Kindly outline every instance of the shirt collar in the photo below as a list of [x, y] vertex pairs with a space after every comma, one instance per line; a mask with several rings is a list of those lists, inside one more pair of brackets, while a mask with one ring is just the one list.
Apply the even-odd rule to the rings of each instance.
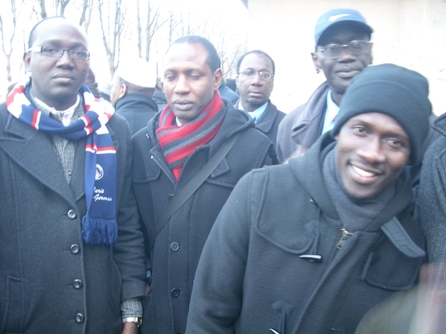
[[323, 126], [322, 133], [329, 131], [333, 128], [335, 121], [339, 111], [339, 106], [336, 105], [331, 96], [332, 91], [330, 90], [327, 95], [327, 106], [325, 114], [324, 122]]
[[61, 110], [57, 110], [53, 107], [48, 106], [48, 105], [39, 99], [35, 97], [33, 97], [34, 102], [36, 103], [38, 108], [44, 113], [58, 120], [65, 126], [71, 125], [70, 124], [74, 113], [80, 102], [80, 97], [78, 94], [75, 104], [65, 110], [59, 111]]
[[[268, 105], [268, 100], [267, 102], [252, 112], [248, 112], [248, 114], [250, 114], [254, 121], [254, 123], [257, 123], [263, 114], [266, 109]], [[241, 110], [244, 110], [240, 100], [239, 100], [237, 108]]]

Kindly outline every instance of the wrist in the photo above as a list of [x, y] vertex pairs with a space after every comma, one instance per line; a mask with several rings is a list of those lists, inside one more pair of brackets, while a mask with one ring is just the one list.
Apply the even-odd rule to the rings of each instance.
[[124, 324], [129, 323], [135, 324], [138, 327], [140, 327], [142, 323], [142, 318], [136, 317], [125, 317], [127, 318], [123, 318], [122, 320]]

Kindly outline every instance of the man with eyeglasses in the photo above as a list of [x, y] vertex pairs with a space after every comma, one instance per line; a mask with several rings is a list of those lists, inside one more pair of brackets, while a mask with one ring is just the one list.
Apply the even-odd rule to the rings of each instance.
[[277, 141], [277, 151], [280, 162], [286, 162], [290, 157], [302, 156], [321, 135], [331, 129], [335, 123], [341, 100], [352, 79], [372, 63], [372, 44], [370, 40], [373, 31], [364, 18], [357, 10], [345, 8], [337, 8], [326, 12], [319, 19], [316, 25], [315, 34], [316, 49], [311, 55], [317, 73], [322, 70], [327, 80], [317, 88], [308, 101], [285, 116], [279, 126]]
[[246, 53], [240, 57], [237, 63], [237, 73], [236, 84], [240, 95], [240, 99], [236, 105], [237, 108], [248, 112], [253, 119], [257, 129], [266, 134], [275, 145], [276, 141], [278, 126], [281, 120], [285, 117], [285, 113], [278, 110], [276, 106], [272, 104], [269, 98], [273, 89], [274, 84], [275, 64], [271, 57], [265, 52], [258, 50], [254, 50]]
[[143, 237], [140, 230], [136, 204], [131, 191], [130, 171], [131, 165], [131, 135], [126, 121], [107, 104], [100, 103], [84, 84], [90, 67], [87, 37], [82, 30], [62, 17], [52, 17], [39, 22], [30, 32], [28, 49], [24, 55], [25, 66], [30, 76], [13, 87], [5, 103], [0, 105], [0, 175], [2, 194], [0, 207], [0, 331], [10, 333], [137, 333], [142, 315], [142, 306], [138, 298], [145, 293], [145, 274]]

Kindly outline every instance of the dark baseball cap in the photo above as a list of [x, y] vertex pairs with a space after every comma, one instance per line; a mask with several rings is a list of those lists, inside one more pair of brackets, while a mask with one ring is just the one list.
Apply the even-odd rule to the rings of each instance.
[[340, 23], [348, 23], [359, 28], [363, 30], [370, 35], [372, 34], [373, 30], [366, 22], [365, 18], [356, 10], [348, 8], [335, 8], [324, 13], [319, 19], [316, 25], [315, 32], [315, 41], [317, 46], [321, 37], [325, 31], [331, 27]]

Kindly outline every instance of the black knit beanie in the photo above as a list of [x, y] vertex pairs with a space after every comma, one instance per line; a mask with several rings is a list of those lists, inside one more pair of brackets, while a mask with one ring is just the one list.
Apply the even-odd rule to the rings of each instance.
[[404, 128], [410, 139], [411, 147], [411, 159], [414, 164], [420, 157], [420, 150], [429, 128], [429, 117], [431, 113], [431, 104], [428, 98], [429, 89], [427, 79], [417, 72], [392, 64], [385, 64], [381, 65], [370, 66], [352, 80], [342, 99], [338, 115], [332, 131], [333, 137], [337, 135], [343, 125], [352, 117], [361, 113], [378, 112], [385, 114], [393, 118]]

